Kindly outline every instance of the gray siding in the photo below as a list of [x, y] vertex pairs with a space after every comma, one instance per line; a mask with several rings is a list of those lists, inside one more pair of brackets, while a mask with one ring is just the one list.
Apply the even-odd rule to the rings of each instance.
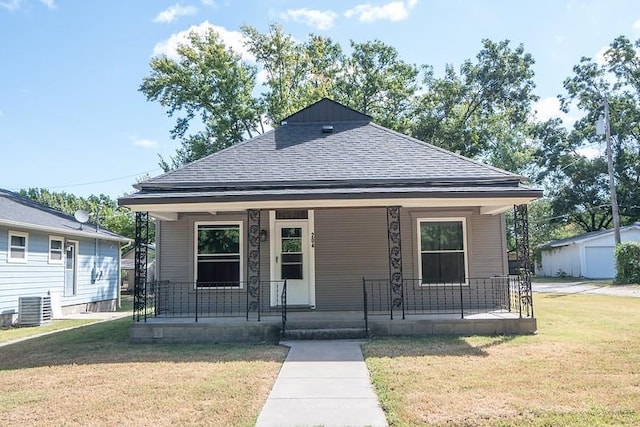
[[[156, 256], [159, 262], [157, 265], [158, 281], [195, 282], [194, 265], [194, 251], [195, 223], [202, 221], [239, 221], [243, 223], [242, 238], [243, 253], [242, 257], [243, 267], [242, 278], [246, 281], [247, 215], [244, 211], [237, 213], [222, 213], [215, 215], [204, 213], [180, 214], [178, 221], [157, 221], [158, 227], [157, 251]], [[269, 280], [269, 241], [261, 243], [261, 280]], [[269, 225], [268, 211], [262, 211], [261, 216], [261, 229], [268, 229]]]
[[[386, 208], [367, 208], [365, 209], [337, 209], [315, 210], [316, 252], [316, 305], [318, 309], [341, 309], [360, 310], [362, 305], [362, 277], [369, 279], [388, 279], [389, 272], [388, 267]], [[402, 208], [401, 213], [401, 223], [404, 279], [417, 279], [419, 275], [417, 261], [419, 252], [417, 233], [417, 218], [432, 218], [465, 217], [467, 226], [467, 250], [469, 277], [488, 277], [506, 274], [505, 260], [506, 254], [502, 237], [504, 233], [502, 216], [482, 216], [477, 209], [458, 210]]]
[[[52, 302], [59, 301], [62, 307], [93, 302], [116, 299], [118, 287], [119, 261], [119, 243], [99, 240], [97, 251], [96, 268], [103, 273], [95, 283], [90, 283], [94, 262], [95, 240], [66, 236], [70, 240], [78, 241], [77, 294], [73, 296], [64, 296], [64, 264], [50, 264], [48, 259], [49, 253], [49, 233], [11, 228], [12, 231], [28, 232], [27, 263], [7, 263], [8, 239], [8, 229], [0, 226], [0, 314], [16, 313], [18, 309], [18, 298], [22, 296], [44, 296], [50, 293], [54, 296]], [[61, 237], [66, 237], [56, 234], [52, 234]]]
[[[389, 280], [386, 208], [354, 208], [350, 209], [315, 209], [315, 267], [316, 309], [321, 310], [362, 310], [362, 278]], [[432, 209], [402, 208], [401, 213], [403, 267], [405, 279], [419, 278], [417, 263], [418, 255], [417, 218], [466, 217], [467, 235], [467, 257], [469, 277], [484, 278], [506, 274], [506, 254], [503, 219], [502, 215], [490, 216], [480, 216], [478, 208], [454, 209]], [[159, 235], [157, 256], [159, 261], [159, 280], [178, 282], [194, 282], [194, 225], [196, 221], [243, 221], [243, 271], [246, 269], [246, 212], [213, 214], [181, 214], [177, 222], [158, 221]], [[261, 279], [267, 281], [270, 277], [269, 243], [264, 241], [261, 248]], [[262, 229], [268, 229], [268, 210], [261, 213]], [[242, 277], [246, 279], [245, 270]]]
[[316, 254], [316, 307], [320, 310], [342, 309], [358, 310], [362, 309], [362, 278], [383, 279], [388, 277], [388, 259], [386, 210], [382, 208], [367, 208], [365, 209], [328, 209], [315, 211]]

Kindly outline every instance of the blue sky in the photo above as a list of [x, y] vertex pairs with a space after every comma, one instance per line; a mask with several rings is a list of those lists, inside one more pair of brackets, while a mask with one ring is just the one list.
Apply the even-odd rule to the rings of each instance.
[[[636, 0], [542, 0], [538, 1], [476, 0], [403, 0], [318, 1], [268, 0], [138, 0], [134, 1], [32, 0], [0, 0], [0, 188], [14, 190], [30, 187], [43, 187], [85, 196], [102, 193], [115, 197], [131, 191], [137, 176], [160, 174], [157, 155], [170, 156], [180, 144], [169, 137], [173, 122], [158, 104], [147, 102], [137, 88], [149, 71], [148, 61], [156, 53], [171, 54], [172, 48], [189, 28], [200, 30], [213, 25], [232, 48], [243, 49], [237, 31], [247, 23], [264, 32], [270, 23], [278, 22], [297, 39], [305, 39], [310, 32], [327, 35], [348, 48], [349, 40], [362, 41], [379, 39], [397, 48], [405, 62], [432, 65], [439, 74], [447, 63], [457, 65], [479, 52], [482, 38], [522, 43], [535, 59], [537, 93], [542, 100], [534, 107], [541, 119], [558, 114], [556, 96], [562, 92], [562, 83], [582, 56], [594, 57], [617, 36], [623, 34], [634, 40], [640, 38], [640, 3]], [[569, 124], [575, 116], [562, 116]]]

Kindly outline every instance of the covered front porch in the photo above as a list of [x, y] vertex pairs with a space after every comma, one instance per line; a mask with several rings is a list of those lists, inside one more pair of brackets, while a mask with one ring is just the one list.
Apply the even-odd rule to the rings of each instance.
[[[427, 277], [410, 278], [417, 268], [411, 264], [413, 256], [402, 256], [401, 216], [411, 217], [412, 212], [402, 213], [400, 207], [387, 207], [372, 212], [385, 213], [385, 258], [367, 262], [374, 275], [354, 278], [352, 272], [341, 268], [340, 250], [350, 254], [350, 247], [333, 250], [333, 265], [316, 261], [332, 248], [325, 243], [340, 244], [339, 236], [325, 241], [321, 222], [322, 237], [318, 236], [313, 221], [329, 214], [306, 211], [307, 218], [279, 220], [275, 210], [266, 215], [256, 210], [249, 210], [240, 229], [247, 229], [244, 240], [246, 261], [243, 277], [229, 276], [226, 281], [196, 280], [163, 280], [147, 282], [144, 268], [137, 270], [136, 279], [133, 340], [141, 341], [272, 341], [284, 336], [305, 336], [301, 331], [313, 330], [307, 336], [333, 336], [331, 331], [341, 330], [343, 334], [363, 336], [451, 334], [500, 334], [533, 333], [536, 329], [531, 293], [530, 275], [526, 256], [517, 276], [497, 275], [482, 277], [467, 277], [468, 270], [481, 271], [475, 257], [469, 262], [478, 238], [465, 239], [463, 260], [458, 267], [460, 281], [445, 271], [443, 280], [431, 280]], [[520, 254], [528, 253], [526, 204], [514, 207], [516, 221], [515, 235]], [[145, 235], [148, 225], [148, 213], [137, 213], [136, 265], [145, 265]], [[361, 232], [344, 217], [348, 225], [341, 235], [344, 241], [352, 242]], [[200, 216], [184, 219], [195, 227], [194, 245], [208, 235], [198, 228]], [[466, 221], [478, 235], [481, 223], [472, 213]], [[360, 272], [365, 270], [357, 259], [343, 263]], [[351, 210], [355, 225], [360, 216], [370, 218], [371, 210], [361, 213]], [[340, 291], [323, 297], [323, 289], [336, 289]], [[498, 264], [506, 259], [506, 254], [496, 254]], [[284, 262], [286, 254], [298, 255]], [[380, 271], [388, 271], [387, 277], [380, 278]], [[302, 215], [298, 211], [281, 215]], [[199, 272], [197, 258], [193, 272]], [[302, 224], [298, 233], [291, 230]], [[301, 300], [299, 295], [306, 295], [307, 300]], [[420, 260], [430, 260], [422, 254]], [[273, 261], [282, 256], [279, 264]]]

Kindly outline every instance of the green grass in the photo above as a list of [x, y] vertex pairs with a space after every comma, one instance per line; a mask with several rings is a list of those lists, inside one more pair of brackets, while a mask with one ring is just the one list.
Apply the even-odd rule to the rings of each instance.
[[[31, 337], [44, 333], [52, 332], [89, 324], [98, 322], [102, 319], [55, 319], [47, 324], [39, 326], [30, 326], [26, 327], [14, 326], [0, 329], [0, 343]], [[116, 311], [121, 312], [131, 312], [133, 308], [133, 296], [124, 294], [121, 299], [121, 307]]]
[[534, 300], [538, 324], [538, 334], [526, 336], [433, 337], [429, 338], [375, 340], [365, 346], [365, 356], [373, 381], [390, 424], [394, 426], [438, 425], [543, 426], [569, 426], [640, 425], [640, 299], [589, 295], [539, 294]]
[[278, 373], [287, 351], [282, 347], [270, 345], [219, 345], [211, 344], [189, 345], [130, 344], [129, 339], [130, 317], [32, 339], [0, 348], [0, 384], [4, 385], [0, 398], [0, 418], [4, 425], [191, 425], [221, 425], [246, 426], [253, 425]]
[[45, 325], [39, 326], [20, 327], [16, 326], [0, 329], [0, 343], [6, 342], [19, 339], [34, 336], [43, 333], [61, 330], [97, 322], [100, 319], [57, 319]]

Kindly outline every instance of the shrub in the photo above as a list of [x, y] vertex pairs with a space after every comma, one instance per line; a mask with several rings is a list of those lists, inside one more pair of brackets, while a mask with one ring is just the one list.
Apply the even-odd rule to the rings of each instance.
[[629, 284], [633, 283], [640, 284], [640, 243], [636, 242], [624, 242], [616, 246], [615, 255], [617, 272], [614, 284]]

